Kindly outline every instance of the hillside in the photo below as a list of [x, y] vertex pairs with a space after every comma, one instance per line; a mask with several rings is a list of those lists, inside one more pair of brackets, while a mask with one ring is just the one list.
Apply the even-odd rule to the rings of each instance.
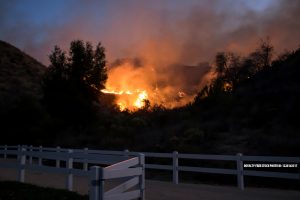
[[254, 149], [258, 152], [263, 152], [277, 154], [288, 154], [299, 155], [300, 151], [299, 145], [300, 143], [300, 127], [298, 121], [300, 114], [300, 81], [299, 77], [300, 73], [300, 49], [291, 53], [286, 57], [282, 59], [275, 60], [270, 68], [264, 70], [256, 74], [252, 79], [241, 84], [241, 85], [234, 94], [235, 102], [235, 111], [244, 109], [244, 114], [239, 113], [232, 116], [237, 119], [244, 120], [248, 123], [245, 127], [254, 131], [250, 136], [249, 145], [248, 144], [250, 150]]
[[300, 152], [300, 127], [298, 121], [300, 114], [300, 88], [299, 70], [300, 62], [300, 49], [277, 59], [266, 68], [257, 72], [250, 77], [239, 81], [234, 90], [229, 92], [217, 92], [182, 108], [168, 109], [161, 107], [154, 107], [149, 110], [141, 110], [135, 113], [121, 112], [109, 112], [103, 113], [94, 129], [89, 129], [85, 132], [72, 137], [62, 137], [60, 142], [64, 141], [70, 145], [79, 146], [83, 144], [108, 149], [117, 149], [121, 150], [126, 148], [133, 150], [164, 152], [175, 151], [193, 153], [234, 154], [239, 152], [249, 155], [274, 155], [297, 156]]
[[0, 41], [0, 113], [2, 129], [1, 132], [6, 133], [10, 133], [12, 138], [21, 131], [26, 131], [29, 126], [34, 123], [35, 118], [31, 118], [30, 112], [36, 113], [34, 108], [41, 107], [39, 100], [40, 101], [43, 95], [41, 82], [43, 74], [45, 73], [46, 67], [30, 56], [13, 46], [3, 41]]
[[300, 77], [300, 49], [297, 50], [277, 59], [268, 67], [258, 72], [250, 78], [242, 81], [237, 85], [235, 90], [230, 93], [217, 96], [211, 96], [199, 102], [197, 106], [199, 110], [198, 116], [201, 118], [200, 122], [205, 129], [209, 130], [214, 137], [214, 146], [216, 146], [219, 152], [229, 152], [238, 151], [249, 154], [299, 155], [300, 151], [299, 145], [300, 143], [300, 127], [298, 121], [300, 114]]
[[[238, 81], [232, 91], [224, 91], [223, 87], [208, 86], [211, 91], [203, 99], [200, 92], [194, 102], [181, 108], [167, 109], [162, 106], [154, 106], [142, 109], [135, 112], [126, 111], [121, 112], [115, 107], [110, 107], [112, 99], [100, 99], [103, 105], [83, 103], [77, 99], [84, 99], [84, 96], [77, 97], [65, 92], [55, 93], [63, 86], [57, 82], [53, 82], [53, 98], [49, 102], [55, 101], [57, 106], [50, 109], [45, 104], [48, 96], [43, 97], [43, 89], [41, 83], [45, 67], [16, 48], [3, 42], [1, 42], [1, 71], [0, 75], [1, 105], [0, 113], [2, 120], [2, 133], [8, 133], [3, 142], [9, 144], [17, 143], [54, 146], [54, 145], [119, 150], [127, 149], [141, 151], [169, 152], [176, 150], [180, 152], [197, 153], [232, 154], [239, 152], [249, 155], [282, 155], [297, 156], [300, 152], [300, 127], [298, 121], [300, 114], [300, 70], [300, 49], [276, 59], [266, 67], [245, 78], [238, 77]], [[242, 72], [245, 67], [241, 60], [237, 68]], [[69, 108], [62, 112], [65, 107]]]
[[0, 41], [0, 93], [1, 99], [6, 99], [6, 101], [14, 100], [22, 95], [31, 95], [40, 99], [42, 95], [41, 86], [41, 78], [45, 71], [45, 66], [40, 63], [30, 56], [13, 46], [3, 41]]

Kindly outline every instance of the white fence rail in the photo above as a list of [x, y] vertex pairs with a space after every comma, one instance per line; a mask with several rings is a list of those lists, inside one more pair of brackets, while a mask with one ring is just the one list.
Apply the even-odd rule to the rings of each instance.
[[[245, 186], [244, 179], [245, 176], [251, 176], [268, 177], [288, 179], [296, 179], [300, 180], [300, 170], [299, 172], [300, 157], [287, 157], [265, 156], [247, 156], [240, 153], [233, 155], [218, 155], [196, 154], [182, 154], [175, 151], [171, 153], [135, 152], [132, 152], [128, 150], [120, 151], [92, 150], [85, 148], [83, 149], [73, 149], [73, 155], [76, 155], [73, 161], [83, 163], [83, 168], [86, 172], [90, 163], [99, 164], [107, 164], [112, 165], [106, 168], [109, 169], [113, 169], [113, 163], [122, 162], [122, 159], [129, 158], [133, 156], [137, 157], [141, 154], [143, 154], [145, 158], [163, 158], [172, 160], [172, 165], [152, 164], [148, 163], [144, 164], [144, 159], [141, 161], [146, 169], [155, 169], [172, 171], [172, 177], [173, 183], [178, 184], [179, 182], [179, 171], [207, 173], [235, 175], [237, 178], [237, 186], [243, 190]], [[253, 170], [250, 167], [249, 170], [245, 170], [243, 166], [244, 162], [254, 162], [285, 163], [292, 163], [298, 165], [298, 172], [293, 173], [281, 172], [272, 172], [269, 167], [269, 171]], [[222, 168], [211, 168], [203, 167], [185, 166], [179, 165], [179, 160], [187, 160], [200, 160], [225, 161], [234, 162], [235, 168], [226, 169]], [[65, 154], [68, 154], [68, 149], [58, 147], [54, 148], [33, 147], [31, 146], [27, 148], [30, 152], [41, 153], [40, 155], [46, 155], [56, 160], [56, 167], [60, 167], [60, 160], [63, 160]], [[122, 174], [118, 172], [114, 172], [108, 177], [102, 170], [98, 171], [93, 167], [94, 173], [100, 173], [103, 178], [113, 177], [113, 174], [120, 176]], [[0, 146], [0, 149], [19, 148], [22, 146]], [[51, 154], [48, 155], [49, 152], [60, 152], [59, 157], [51, 157]], [[143, 195], [144, 187], [144, 183], [140, 184], [141, 192]], [[128, 182], [127, 185], [135, 184], [135, 179]], [[136, 173], [139, 169], [137, 171], [129, 170], [125, 173]], [[32, 158], [29, 156], [29, 162], [32, 162]], [[41, 156], [38, 163], [41, 164]], [[5, 158], [8, 155], [4, 154]], [[100, 158], [99, 155], [103, 155]], [[145, 176], [143, 175], [139, 177]]]
[[[13, 168], [18, 170], [18, 181], [25, 182], [26, 172], [28, 170], [36, 170], [48, 173], [60, 173], [67, 174], [66, 179], [66, 187], [69, 191], [73, 191], [73, 175], [88, 176], [89, 178], [89, 200], [117, 200], [145, 199], [145, 178], [144, 171], [145, 167], [143, 154], [139, 154], [136, 156], [126, 156], [114, 154], [109, 154], [92, 151], [75, 149], [48, 148], [28, 146], [6, 146], [0, 146], [0, 155], [3, 155], [4, 159], [11, 158], [17, 158], [17, 162], [7, 162], [0, 163], [0, 168]], [[106, 180], [125, 178], [130, 179], [107, 191], [104, 190], [104, 184]], [[73, 163], [83, 163], [83, 169], [77, 169], [73, 167]], [[48, 164], [50, 160], [55, 160], [55, 165]], [[62, 161], [66, 162], [65, 167], [60, 166]], [[107, 167], [94, 166], [97, 164], [105, 165]], [[92, 167], [88, 168], [89, 163], [94, 165]]]
[[[173, 175], [173, 183], [178, 184], [179, 182], [179, 171], [196, 172], [218, 174], [237, 175], [237, 186], [243, 191], [245, 186], [244, 180], [244, 176], [250, 176], [267, 177], [289, 179], [296, 179], [300, 180], [300, 157], [289, 157], [267, 156], [247, 156], [240, 153], [233, 155], [218, 155], [196, 154], [179, 154], [176, 150], [172, 153], [156, 153], [142, 152], [146, 157], [167, 158], [172, 159], [172, 165], [150, 164], [146, 164], [146, 169], [153, 169], [168, 170], [172, 171]], [[281, 172], [276, 172], [253, 170], [245, 170], [243, 166], [243, 162], [260, 162], [264, 163], [267, 162], [272, 163], [287, 164], [291, 163], [296, 164], [298, 171], [293, 173]], [[235, 162], [235, 169], [211, 168], [200, 167], [182, 166], [179, 165], [179, 159], [202, 160], [225, 161], [230, 161]], [[136, 155], [137, 152], [127, 152], [128, 155]]]

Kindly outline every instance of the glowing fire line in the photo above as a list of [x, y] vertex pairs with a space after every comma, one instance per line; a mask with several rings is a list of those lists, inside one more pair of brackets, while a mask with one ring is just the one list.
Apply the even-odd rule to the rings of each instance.
[[[138, 109], [143, 107], [145, 104], [145, 102], [144, 101], [148, 99], [148, 93], [144, 90], [140, 90], [138, 89], [134, 91], [127, 90], [125, 91], [120, 91], [105, 89], [104, 89], [100, 91], [107, 94], [111, 94], [118, 95], [118, 96], [125, 95], [132, 96], [127, 102], [122, 99], [123, 98], [118, 98], [117, 102], [117, 106], [118, 104], [120, 110], [123, 111], [126, 109], [129, 109], [133, 107], [138, 108]], [[135, 97], [132, 95], [137, 95], [137, 97]]]

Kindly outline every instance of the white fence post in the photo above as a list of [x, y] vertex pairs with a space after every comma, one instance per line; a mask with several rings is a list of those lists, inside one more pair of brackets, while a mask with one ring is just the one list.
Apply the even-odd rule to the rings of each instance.
[[[41, 166], [42, 166], [42, 156], [41, 154], [38, 158], [38, 165]], [[41, 146], [39, 146], [39, 152], [42, 153], [43, 149], [43, 147]]]
[[[21, 145], [17, 145], [17, 151], [20, 152], [21, 150]], [[19, 153], [17, 156], [17, 160], [19, 161], [20, 157]]]
[[242, 190], [244, 190], [244, 182], [243, 167], [242, 153], [238, 153], [237, 156], [236, 165], [237, 163], [237, 178], [238, 188]]
[[178, 184], [179, 180], [178, 179], [178, 153], [179, 152], [175, 151], [173, 153], [173, 182], [174, 184]]
[[103, 172], [103, 168], [100, 168], [99, 171], [99, 200], [104, 200], [104, 193], [105, 195], [104, 187], [104, 183]]
[[90, 179], [89, 200], [104, 200], [104, 187], [103, 172], [103, 168], [102, 168], [98, 166], [92, 166], [90, 170]]
[[[32, 164], [33, 159], [31, 154], [29, 157], [29, 164]], [[29, 149], [29, 150], [32, 154], [33, 148], [32, 144]]]
[[[56, 168], [60, 168], [60, 160], [58, 159], [56, 159]], [[61, 153], [60, 152], [60, 147], [58, 146], [57, 145], [56, 150], [57, 154]]]
[[130, 150], [126, 149], [124, 151], [124, 156], [127, 157], [129, 156], [129, 151]]
[[18, 176], [18, 180], [23, 183], [25, 180], [25, 171], [26, 157], [25, 153], [26, 149], [24, 148], [22, 148], [21, 151], [18, 152], [18, 154], [20, 159], [19, 172]]
[[66, 183], [66, 187], [69, 191], [73, 191], [73, 176], [72, 172], [73, 166], [73, 158], [72, 156], [73, 150], [68, 150], [69, 156], [67, 162], [67, 166], [66, 166], [68, 170], [68, 173]]
[[[28, 148], [27, 145], [21, 145], [21, 152], [23, 148], [24, 150], [25, 148], [25, 152], [26, 152]], [[25, 159], [27, 159], [27, 156], [25, 156]]]
[[145, 200], [145, 158], [144, 154], [139, 154], [139, 164], [142, 168], [142, 173], [139, 177], [139, 187], [141, 194], [141, 198], [139, 199], [144, 200]]
[[88, 171], [88, 159], [87, 161], [86, 157], [88, 153], [88, 148], [84, 148], [85, 160], [84, 158], [83, 169], [86, 171]]
[[4, 146], [4, 152], [5, 150], [4, 155], [4, 159], [7, 159], [7, 145]]

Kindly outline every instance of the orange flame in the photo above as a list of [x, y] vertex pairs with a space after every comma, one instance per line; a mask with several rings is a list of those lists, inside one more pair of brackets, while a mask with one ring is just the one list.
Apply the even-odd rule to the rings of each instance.
[[112, 94], [117, 95], [117, 105], [118, 105], [120, 110], [123, 111], [126, 109], [133, 111], [134, 110], [142, 108], [145, 104], [145, 102], [143, 101], [147, 100], [148, 96], [148, 94], [145, 90], [141, 90], [137, 89], [136, 91], [125, 90], [127, 91], [118, 91], [112, 90], [104, 89], [100, 91], [107, 94]]
[[[180, 73], [175, 74], [168, 68], [163, 65], [160, 65], [144, 61], [142, 65], [137, 65], [128, 59], [119, 62], [118, 64], [110, 66], [108, 73], [108, 79], [106, 83], [106, 89], [100, 90], [104, 93], [116, 95], [116, 103], [119, 107], [121, 111], [128, 109], [130, 111], [135, 111], [145, 106], [145, 100], [149, 101], [151, 105], [161, 105], [167, 108], [171, 108], [183, 106], [192, 101], [196, 93], [191, 92], [195, 86], [188, 88], [183, 81]], [[186, 86], [186, 88], [182, 87]]]

